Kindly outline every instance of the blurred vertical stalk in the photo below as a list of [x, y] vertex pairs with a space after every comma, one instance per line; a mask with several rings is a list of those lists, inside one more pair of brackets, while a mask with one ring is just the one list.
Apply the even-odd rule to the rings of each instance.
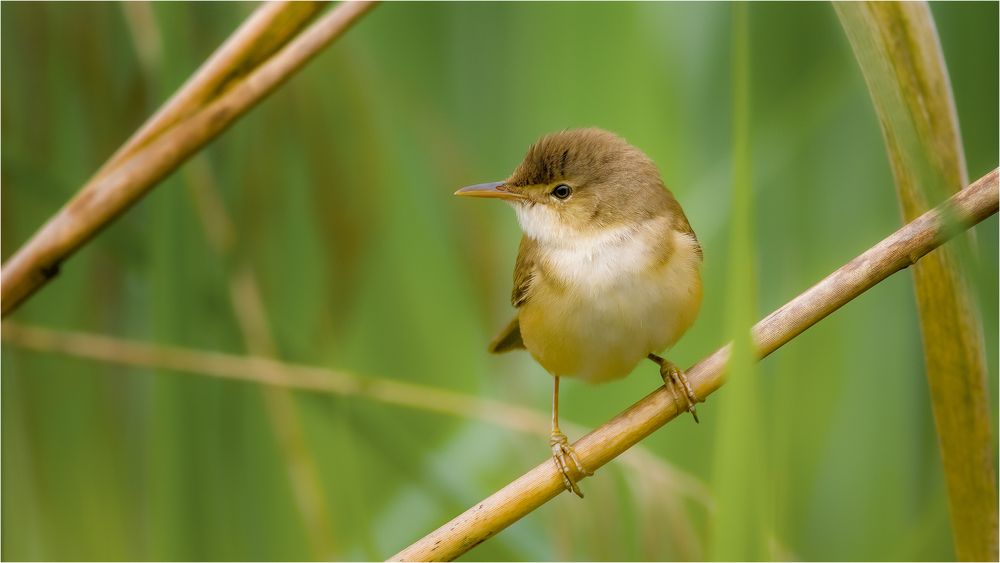
[[719, 426], [715, 444], [715, 466], [714, 475], [717, 504], [708, 557], [713, 560], [770, 560], [767, 542], [766, 489], [762, 487], [767, 475], [763, 463], [767, 457], [762, 448], [760, 402], [755, 373], [756, 355], [751, 333], [757, 309], [751, 162], [750, 157], [750, 81], [749, 6], [745, 1], [732, 4], [732, 162], [732, 199], [727, 284], [727, 330], [734, 343], [729, 367], [727, 391], [720, 397]]
[[[880, 122], [904, 219], [908, 222], [967, 184], [967, 174], [954, 101], [940, 44], [927, 3], [837, 2], [834, 6], [862, 70]], [[942, 247], [918, 262], [913, 269], [928, 381], [947, 487], [956, 554], [960, 560], [998, 560], [997, 527], [998, 506], [982, 330], [954, 248]]]
[[[260, 289], [249, 264], [237, 263], [232, 255], [233, 242], [236, 238], [235, 229], [219, 195], [210, 166], [205, 156], [196, 156], [185, 170], [185, 179], [190, 187], [199, 218], [208, 242], [223, 264], [227, 264], [230, 301], [246, 348], [251, 356], [264, 358], [279, 359], [278, 349], [274, 341]], [[300, 423], [294, 396], [290, 390], [272, 386], [262, 386], [261, 390], [268, 419], [281, 452], [297, 509], [301, 515], [314, 559], [329, 560], [336, 555], [333, 537], [334, 529], [321, 476]]]
[[[129, 141], [97, 172], [96, 177], [106, 174], [177, 122], [211, 101], [216, 94], [260, 63], [294, 37], [324, 4], [317, 2], [266, 3], [256, 10], [247, 21]], [[253, 356], [277, 359], [277, 353], [258, 286], [250, 268], [234, 266], [231, 252], [236, 237], [235, 230], [215, 187], [211, 170], [204, 156], [196, 155], [182, 171], [189, 186], [210, 247], [229, 268], [229, 294], [247, 350]], [[261, 387], [267, 417], [283, 457], [296, 508], [301, 515], [313, 558], [326, 561], [336, 555], [332, 537], [333, 528], [320, 475], [308, 448], [291, 391], [271, 386]], [[160, 73], [162, 47], [160, 31], [149, 4], [137, 2], [122, 4], [131, 37], [151, 91], [157, 91], [155, 80]]]

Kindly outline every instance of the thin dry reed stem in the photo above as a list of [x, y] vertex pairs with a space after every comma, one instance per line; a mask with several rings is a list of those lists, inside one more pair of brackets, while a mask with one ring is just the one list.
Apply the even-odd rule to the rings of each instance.
[[[548, 438], [549, 413], [542, 413], [528, 408], [457, 392], [383, 378], [363, 377], [342, 371], [287, 363], [268, 358], [236, 355], [155, 344], [141, 343], [97, 334], [49, 329], [7, 321], [2, 324], [3, 343], [24, 349], [94, 361], [259, 384], [284, 389], [361, 397], [387, 404], [484, 422], [526, 434]], [[711, 507], [711, 495], [705, 484], [696, 477], [679, 470], [643, 448], [637, 446], [621, 457], [621, 461], [653, 483], [692, 500], [705, 507]], [[578, 425], [565, 421], [566, 431], [581, 435], [585, 430]]]

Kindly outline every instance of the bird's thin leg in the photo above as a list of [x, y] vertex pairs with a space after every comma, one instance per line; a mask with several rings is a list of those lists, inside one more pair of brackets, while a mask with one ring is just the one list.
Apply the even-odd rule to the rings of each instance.
[[676, 401], [678, 393], [682, 396], [686, 402], [686, 410], [691, 413], [696, 423], [699, 421], [695, 406], [700, 400], [694, 392], [687, 378], [682, 370], [677, 366], [671, 362], [655, 354], [650, 353], [647, 358], [659, 365], [661, 377]]
[[[593, 475], [583, 465], [578, 458], [573, 448], [569, 445], [568, 438], [560, 430], [558, 424], [558, 410], [559, 376], [554, 376], [554, 381], [552, 411], [552, 427], [550, 437], [550, 443], [553, 459], [562, 476], [565, 488], [582, 498], [584, 496], [576, 481], [575, 472], [585, 475]], [[570, 469], [570, 461], [575, 468]]]

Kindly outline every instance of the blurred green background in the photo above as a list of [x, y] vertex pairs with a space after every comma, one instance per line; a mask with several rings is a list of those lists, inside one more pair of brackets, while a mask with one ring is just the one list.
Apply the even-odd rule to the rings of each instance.
[[[547, 412], [551, 380], [526, 354], [488, 356], [485, 343], [513, 314], [507, 299], [520, 230], [509, 207], [452, 198], [457, 186], [504, 178], [539, 134], [591, 124], [617, 132], [651, 155], [684, 208], [705, 249], [705, 303], [698, 323], [669, 355], [684, 367], [714, 350], [725, 340], [731, 179], [731, 4], [395, 3], [379, 7], [277, 92], [69, 260], [60, 276], [5, 321], [235, 355], [270, 352], [285, 361], [444, 389]], [[391, 555], [543, 460], [549, 454], [545, 438], [500, 425], [354, 396], [266, 391], [254, 384], [78, 359], [4, 344], [2, 354], [2, 558], [7, 559], [381, 559]], [[736, 523], [777, 559], [836, 560], [953, 559], [945, 492], [927, 390], [910, 273], [904, 272], [879, 285], [760, 364], [747, 424], [723, 424], [727, 387], [700, 407], [701, 425], [680, 418], [645, 441], [642, 463], [614, 462], [583, 483], [586, 501], [564, 494], [465, 556], [464, 560], [529, 559], [654, 560], [711, 558], [740, 552], [716, 523], [714, 506], [748, 502], [733, 486], [753, 487], [755, 521]], [[764, 315], [897, 228], [901, 222], [879, 125], [857, 64], [829, 3], [764, 4], [749, 7], [750, 135], [759, 315]], [[2, 4], [2, 256], [5, 261], [205, 59], [255, 7], [242, 3]], [[954, 91], [971, 179], [998, 165], [998, 6], [995, 2], [932, 4]], [[562, 386], [561, 415], [586, 429], [601, 424], [661, 383], [651, 363], [627, 379], [597, 388], [571, 381]], [[997, 402], [997, 218], [976, 227], [974, 260], [966, 264], [983, 321], [995, 431]], [[724, 455], [725, 444], [749, 442], [753, 460]]]

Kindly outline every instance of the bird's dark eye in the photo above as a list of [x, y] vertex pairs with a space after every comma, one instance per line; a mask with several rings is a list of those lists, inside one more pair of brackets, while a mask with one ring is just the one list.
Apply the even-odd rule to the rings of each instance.
[[565, 184], [560, 184], [554, 188], [551, 194], [558, 199], [563, 200], [567, 199], [571, 195], [573, 191], [571, 187]]

